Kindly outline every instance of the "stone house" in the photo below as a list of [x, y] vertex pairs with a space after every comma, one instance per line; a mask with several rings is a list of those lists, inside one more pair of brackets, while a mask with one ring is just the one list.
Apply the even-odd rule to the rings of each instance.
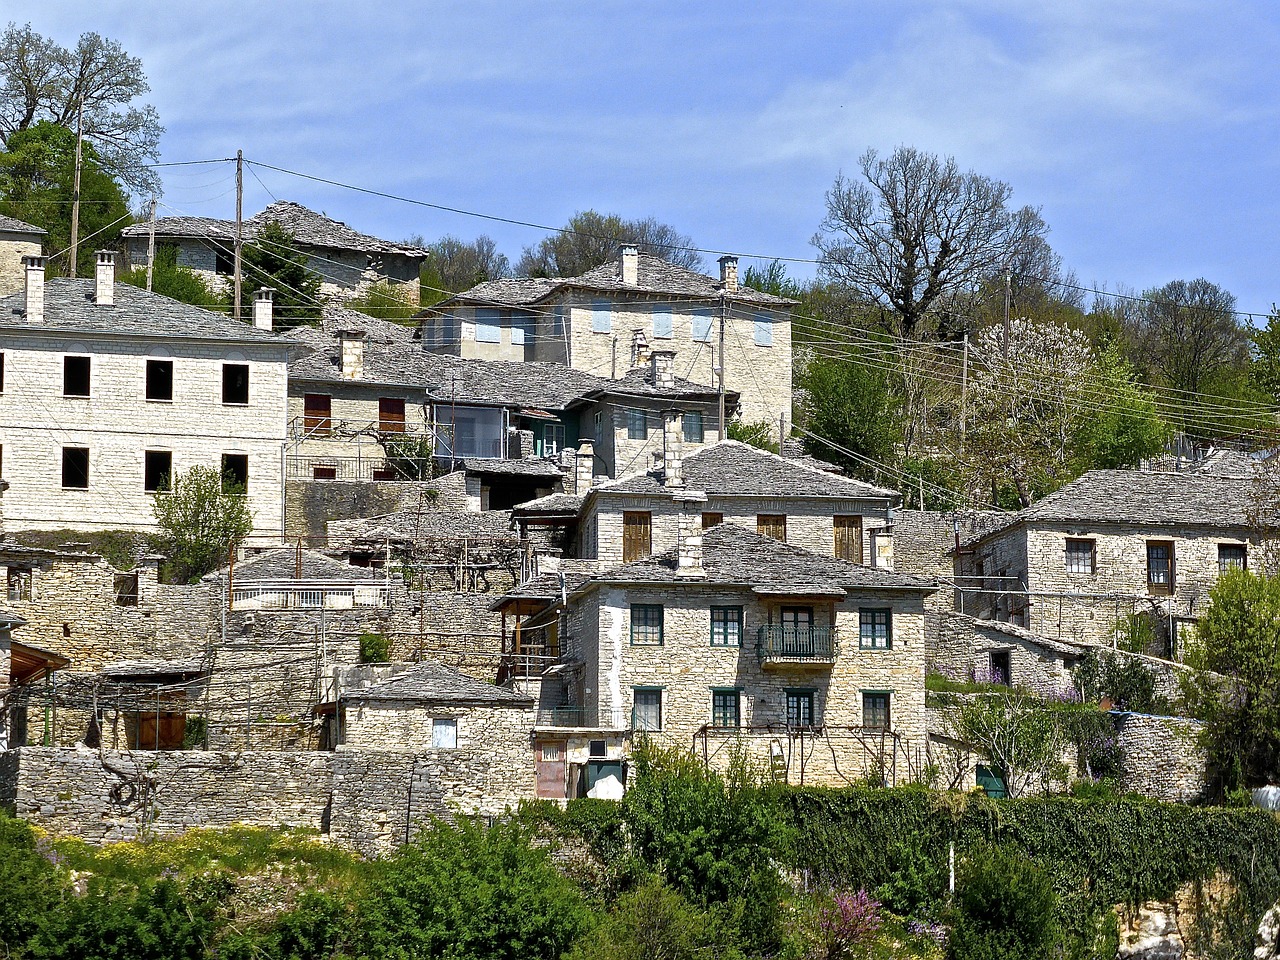
[[1110, 645], [1118, 620], [1141, 614], [1154, 629], [1158, 649], [1147, 651], [1177, 658], [1182, 630], [1197, 620], [1208, 602], [1208, 592], [1223, 571], [1248, 567], [1259, 540], [1248, 518], [1250, 483], [1242, 478], [1204, 473], [1158, 473], [1129, 470], [1095, 470], [1012, 516], [1004, 525], [962, 542], [956, 558], [959, 610], [979, 618], [1012, 622], [1043, 638]]
[[[6, 530], [154, 530], [153, 503], [174, 475], [196, 465], [211, 467], [244, 488], [256, 542], [278, 542], [283, 530], [283, 450], [286, 422], [286, 364], [289, 344], [267, 331], [114, 280], [114, 253], [99, 252], [95, 280], [45, 279], [43, 259], [28, 257], [24, 292], [0, 300], [0, 468], [8, 485], [3, 505]], [[259, 311], [269, 326], [269, 299]]]
[[0, 689], [0, 751], [25, 743], [28, 736], [28, 714], [22, 688], [50, 679], [54, 671], [67, 667], [67, 659], [47, 650], [14, 639], [12, 631], [26, 624], [20, 616], [0, 610], [0, 679], [4, 682]]
[[696, 508], [683, 515], [679, 547], [640, 561], [610, 568], [560, 588], [562, 595], [545, 606], [540, 619], [557, 618], [558, 664], [527, 681], [539, 702], [536, 736], [539, 796], [558, 797], [588, 794], [603, 780], [625, 780], [626, 747], [636, 732], [694, 751], [709, 763], [723, 765], [737, 743], [787, 782], [837, 785], [871, 775], [890, 781], [906, 779], [922, 768], [925, 746], [923, 601], [934, 588], [928, 581], [816, 554], [727, 522], [704, 531]]
[[718, 387], [722, 368], [725, 387], [739, 393], [742, 420], [765, 423], [775, 430], [781, 418], [791, 418], [791, 302], [739, 284], [736, 257], [721, 257], [719, 279], [676, 266], [624, 244], [618, 258], [577, 277], [554, 279], [511, 279], [486, 282], [442, 302], [422, 314], [422, 342], [426, 350], [479, 359], [552, 362], [611, 379], [622, 379], [647, 350], [675, 350], [680, 359], [675, 369], [680, 376], [695, 383]]
[[43, 229], [13, 218], [0, 215], [0, 297], [24, 290], [25, 280], [24, 260], [29, 257], [41, 257], [43, 240], [48, 233]]
[[[297, 250], [306, 254], [308, 268], [320, 276], [322, 297], [339, 304], [364, 293], [374, 284], [388, 284], [407, 304], [419, 303], [419, 273], [429, 251], [414, 245], [386, 241], [360, 232], [293, 201], [276, 201], [242, 224], [242, 239], [249, 243], [266, 223], [276, 222], [295, 237]], [[235, 223], [231, 220], [181, 216], [156, 219], [154, 229], [156, 246], [176, 247], [177, 263], [196, 272], [218, 289], [229, 290], [234, 272]], [[130, 268], [146, 266], [152, 226], [148, 222], [127, 226], [122, 232]]]
[[1091, 649], [1089, 645], [1040, 637], [1012, 623], [979, 619], [948, 611], [926, 613], [927, 664], [929, 671], [954, 680], [998, 683], [1051, 695], [1075, 685], [1072, 670]]

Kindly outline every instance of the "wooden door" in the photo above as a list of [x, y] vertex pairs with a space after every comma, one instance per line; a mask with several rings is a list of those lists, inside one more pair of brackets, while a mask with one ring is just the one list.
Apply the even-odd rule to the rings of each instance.
[[564, 744], [535, 744], [536, 796], [541, 799], [564, 799], [567, 794], [566, 769], [566, 752]]
[[631, 562], [650, 557], [652, 550], [651, 527], [652, 520], [650, 512], [634, 511], [625, 511], [623, 515], [623, 563]]
[[835, 557], [850, 562], [860, 564], [864, 564], [863, 543], [863, 525], [861, 516], [840, 515], [833, 517]]

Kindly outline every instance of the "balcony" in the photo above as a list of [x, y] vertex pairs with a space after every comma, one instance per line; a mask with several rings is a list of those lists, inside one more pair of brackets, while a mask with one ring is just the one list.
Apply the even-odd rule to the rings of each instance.
[[624, 711], [614, 711], [600, 710], [593, 707], [572, 706], [538, 707], [536, 722], [537, 728], [576, 728], [592, 730], [627, 730], [631, 727], [629, 715]]
[[833, 665], [838, 654], [838, 638], [836, 630], [830, 627], [765, 625], [758, 629], [758, 654], [761, 665], [767, 668], [809, 668], [824, 669]]

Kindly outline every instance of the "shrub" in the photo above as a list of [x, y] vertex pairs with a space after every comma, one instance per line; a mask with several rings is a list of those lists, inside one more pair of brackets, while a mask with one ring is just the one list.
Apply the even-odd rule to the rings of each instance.
[[955, 960], [1043, 960], [1058, 941], [1055, 914], [1057, 903], [1050, 881], [1029, 859], [1010, 849], [990, 847], [975, 853], [963, 866], [950, 916], [949, 956]]
[[734, 958], [743, 954], [724, 934], [721, 923], [715, 915], [694, 905], [658, 878], [650, 878], [646, 883], [619, 898], [605, 921], [582, 940], [569, 955], [569, 960], [690, 960], [703, 957]]
[[56, 868], [59, 858], [47, 841], [38, 840], [29, 826], [0, 812], [0, 889], [7, 892], [0, 899], [0, 948], [7, 954], [20, 952], [20, 948], [35, 931], [41, 916], [54, 907], [60, 894], [61, 882]]
[[390, 638], [380, 633], [364, 633], [359, 636], [359, 660], [361, 664], [386, 663], [390, 658]]

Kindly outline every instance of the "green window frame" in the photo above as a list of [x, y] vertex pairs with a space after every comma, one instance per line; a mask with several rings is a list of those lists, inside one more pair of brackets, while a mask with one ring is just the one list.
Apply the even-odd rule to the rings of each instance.
[[633, 646], [663, 646], [664, 607], [660, 604], [632, 604], [630, 608], [630, 641]]
[[711, 606], [710, 611], [710, 646], [740, 647], [743, 633], [744, 611], [742, 606]]
[[880, 690], [863, 690], [862, 695], [862, 726], [864, 730], [882, 731], [887, 732], [891, 730], [892, 716], [892, 691]]
[[662, 687], [633, 687], [632, 729], [640, 731], [653, 732], [662, 731], [663, 719]]
[[711, 726], [717, 728], [741, 728], [741, 690], [737, 688], [712, 688], [712, 703]]
[[787, 726], [793, 728], [817, 726], [817, 702], [816, 689], [790, 689], [785, 691], [786, 713]]
[[860, 648], [866, 650], [886, 650], [892, 648], [892, 616], [890, 608], [859, 608], [859, 638]]

